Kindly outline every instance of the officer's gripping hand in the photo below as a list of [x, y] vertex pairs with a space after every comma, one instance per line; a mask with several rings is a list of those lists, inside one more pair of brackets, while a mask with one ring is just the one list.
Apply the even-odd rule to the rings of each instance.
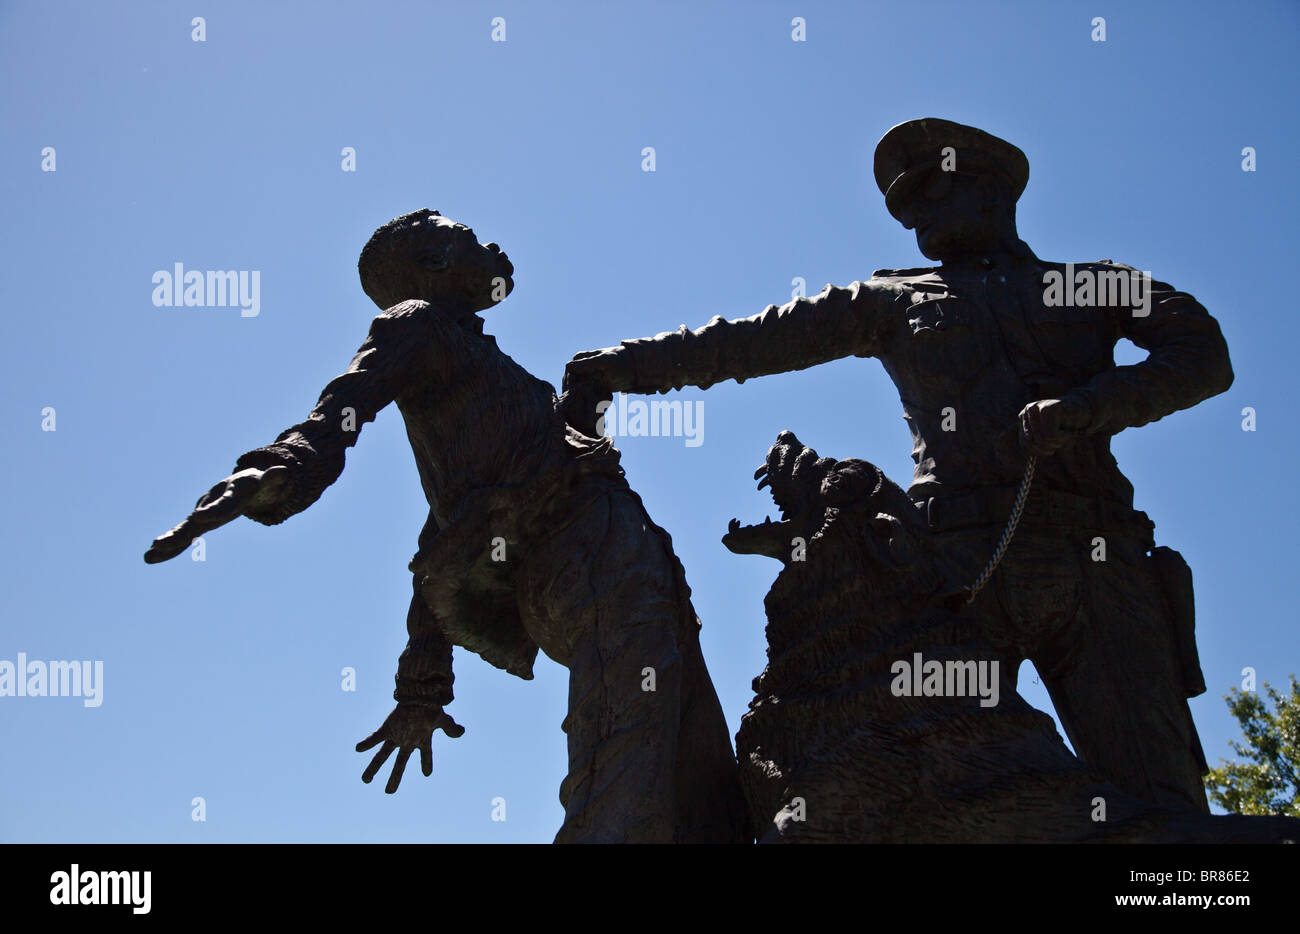
[[1085, 405], [1068, 396], [1061, 399], [1040, 400], [1023, 407], [1018, 416], [1020, 445], [1029, 455], [1046, 456], [1053, 454], [1073, 438], [1086, 422], [1089, 413]]
[[432, 772], [431, 738], [435, 729], [441, 729], [450, 737], [455, 738], [464, 734], [464, 728], [456, 723], [440, 706], [399, 703], [378, 730], [356, 745], [356, 752], [365, 752], [382, 741], [382, 745], [362, 774], [362, 782], [369, 783], [395, 749], [399, 751], [385, 788], [386, 793], [393, 794], [398, 788], [409, 757], [417, 748], [420, 752], [421, 770], [427, 778]]
[[264, 508], [275, 503], [280, 494], [287, 488], [290, 471], [286, 466], [274, 466], [266, 469], [250, 468], [238, 472], [219, 482], [198, 500], [195, 508], [185, 520], [171, 530], [156, 538], [144, 556], [146, 563], [158, 563], [174, 557], [186, 549], [195, 538], [206, 532], [228, 523], [251, 509]]
[[629, 381], [628, 364], [622, 348], [614, 347], [577, 353], [566, 366], [562, 387], [561, 408], [566, 422], [579, 431], [591, 437], [599, 437], [602, 433], [597, 430], [597, 423], [606, 407], [600, 403], [611, 403], [615, 389], [626, 389]]

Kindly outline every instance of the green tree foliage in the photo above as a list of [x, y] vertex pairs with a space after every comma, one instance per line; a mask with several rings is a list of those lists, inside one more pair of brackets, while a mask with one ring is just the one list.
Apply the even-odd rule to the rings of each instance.
[[1275, 709], [1271, 712], [1259, 693], [1240, 691], [1234, 687], [1225, 698], [1230, 710], [1239, 722], [1248, 745], [1232, 742], [1233, 751], [1245, 761], [1229, 762], [1222, 760], [1219, 768], [1212, 769], [1205, 777], [1207, 792], [1211, 801], [1231, 812], [1248, 815], [1280, 815], [1300, 818], [1300, 686], [1292, 673], [1289, 697], [1284, 697], [1266, 682], [1261, 685]]

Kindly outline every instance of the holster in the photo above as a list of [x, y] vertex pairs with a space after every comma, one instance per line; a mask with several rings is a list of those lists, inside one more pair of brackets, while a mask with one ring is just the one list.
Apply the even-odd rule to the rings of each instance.
[[1150, 556], [1151, 567], [1168, 604], [1173, 638], [1181, 681], [1187, 697], [1194, 697], [1204, 693], [1206, 689], [1195, 640], [1194, 590], [1191, 570], [1180, 553], [1166, 546], [1160, 546], [1153, 549]]

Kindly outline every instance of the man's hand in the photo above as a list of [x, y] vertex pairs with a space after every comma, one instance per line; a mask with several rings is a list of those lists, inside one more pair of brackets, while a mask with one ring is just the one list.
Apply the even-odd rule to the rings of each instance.
[[1021, 447], [1029, 454], [1040, 456], [1051, 455], [1073, 438], [1078, 430], [1086, 424], [1089, 414], [1086, 404], [1067, 396], [1061, 399], [1040, 400], [1024, 407], [1019, 414], [1019, 438]]
[[612, 401], [614, 389], [626, 388], [628, 380], [626, 360], [617, 347], [577, 353], [566, 366], [562, 387], [561, 408], [567, 423], [590, 437], [600, 437], [602, 433], [595, 428], [600, 415], [597, 411], [600, 403]]
[[363, 772], [362, 781], [369, 784], [395, 748], [399, 751], [385, 788], [386, 793], [393, 794], [398, 788], [410, 755], [418, 748], [420, 752], [421, 770], [427, 778], [432, 772], [431, 738], [434, 730], [441, 728], [449, 737], [455, 738], [464, 734], [464, 728], [457, 724], [441, 707], [399, 703], [377, 731], [357, 744], [356, 752], [365, 752], [383, 740], [383, 745]]
[[199, 499], [193, 512], [181, 523], [155, 540], [143, 557], [147, 563], [158, 563], [174, 557], [184, 551], [196, 537], [230, 522], [244, 513], [248, 509], [271, 505], [287, 486], [290, 470], [284, 466], [274, 466], [264, 470], [255, 468], [242, 470], [217, 483]]

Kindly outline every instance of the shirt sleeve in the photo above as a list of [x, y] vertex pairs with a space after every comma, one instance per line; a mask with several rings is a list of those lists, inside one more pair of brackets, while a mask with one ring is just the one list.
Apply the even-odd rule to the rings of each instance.
[[311, 506], [344, 470], [346, 449], [356, 444], [361, 426], [369, 422], [401, 392], [419, 350], [428, 345], [431, 314], [422, 302], [406, 302], [385, 311], [374, 319], [368, 335], [345, 372], [327, 384], [306, 420], [283, 431], [272, 444], [245, 453], [236, 461], [236, 470], [285, 466], [290, 469], [287, 491], [273, 504], [244, 514], [263, 525], [275, 525]]
[[630, 386], [613, 387], [635, 393], [665, 392], [688, 385], [705, 388], [730, 378], [742, 382], [748, 378], [801, 369], [850, 355], [871, 356], [879, 352], [887, 336], [884, 291], [869, 283], [855, 282], [846, 288], [828, 286], [818, 295], [794, 300], [782, 306], [772, 305], [753, 317], [731, 320], [716, 316], [700, 329], [692, 331], [685, 326], [652, 338], [623, 341], [620, 352], [627, 355], [633, 373]]
[[453, 699], [452, 645], [425, 602], [420, 591], [421, 574], [413, 577], [413, 596], [409, 607], [407, 620], [408, 642], [399, 659], [395, 683], [394, 699], [400, 703], [440, 706], [450, 704]]
[[1234, 378], [1227, 346], [1217, 322], [1195, 298], [1163, 282], [1148, 279], [1146, 300], [1115, 310], [1118, 333], [1149, 353], [1147, 360], [1133, 365], [1113, 367], [1098, 374], [1074, 394], [1091, 408], [1091, 416], [1083, 432], [1115, 434], [1126, 428], [1141, 426], [1228, 390]]

